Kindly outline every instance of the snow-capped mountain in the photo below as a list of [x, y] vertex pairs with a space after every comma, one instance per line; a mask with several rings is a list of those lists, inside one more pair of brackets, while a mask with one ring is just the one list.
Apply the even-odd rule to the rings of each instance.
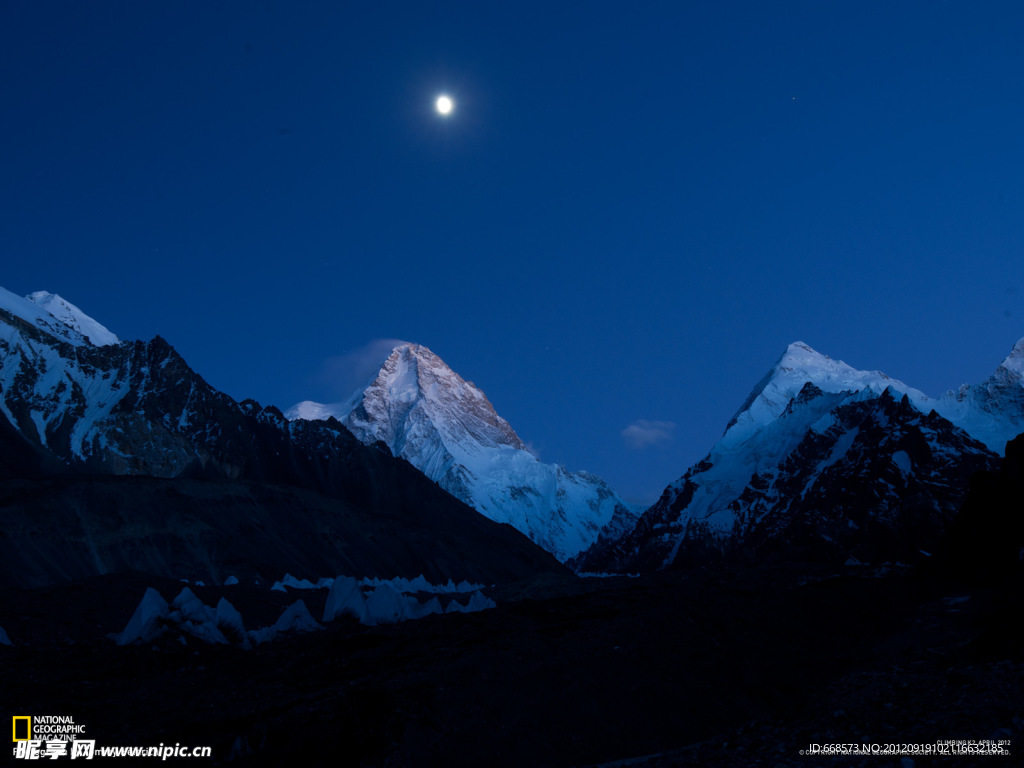
[[570, 472], [561, 466], [543, 463], [533, 456], [506, 420], [499, 416], [482, 391], [464, 380], [427, 347], [406, 342], [394, 348], [371, 383], [344, 402], [328, 405], [303, 401], [285, 412], [292, 419], [338, 419], [366, 444], [383, 441], [395, 455], [406, 459], [438, 484], [492, 520], [510, 524], [564, 562], [603, 536], [616, 536], [631, 528], [636, 516], [600, 478], [585, 472]]
[[948, 392], [936, 402], [925, 403], [984, 443], [992, 450], [1000, 454], [1005, 454], [1006, 444], [1024, 431], [1024, 337], [1016, 344], [994, 373], [978, 385], [963, 385], [956, 391]]
[[541, 570], [562, 570], [555, 560], [515, 531], [485, 519], [389, 452], [364, 445], [337, 423], [286, 420], [279, 410], [249, 400], [239, 403], [207, 384], [165, 340], [123, 342], [72, 305], [46, 293], [22, 299], [0, 288], [0, 527], [0, 583], [40, 584], [124, 568], [139, 568], [176, 577], [198, 574], [214, 580], [227, 563], [240, 571], [278, 578], [287, 569], [313, 576], [343, 572], [365, 575], [495, 580], [504, 577], [521, 578]]
[[754, 389], [707, 456], [666, 489], [660, 499], [622, 540], [593, 548], [582, 556], [578, 567], [595, 570], [665, 568], [697, 550], [746, 547], [762, 550], [784, 546], [816, 547], [822, 553], [870, 556], [886, 550], [886, 556], [931, 543], [963, 499], [971, 473], [994, 466], [1008, 436], [1024, 430], [1024, 388], [1021, 373], [1022, 342], [984, 384], [934, 399], [878, 371], [861, 371], [825, 356], [800, 342], [792, 344]]
[[813, 382], [825, 392], [872, 392], [878, 395], [887, 388], [906, 396], [921, 412], [935, 411], [1000, 455], [1004, 452], [1006, 443], [1024, 431], [1024, 339], [1020, 339], [992, 375], [978, 385], [964, 385], [937, 398], [933, 398], [879, 371], [861, 371], [819, 353], [802, 342], [791, 344], [778, 362], [755, 388], [727, 428], [723, 440], [733, 444], [743, 441], [747, 435], [779, 416], [806, 382]]
[[24, 298], [18, 296], [0, 287], [0, 310], [34, 326], [59, 340], [76, 347], [87, 345], [96, 346], [118, 343], [117, 337], [99, 323], [59, 296], [45, 292], [36, 292]]
[[77, 307], [58, 295], [43, 291], [38, 291], [30, 294], [24, 298], [34, 303], [52, 315], [63, 324], [80, 333], [92, 344], [96, 346], [104, 346], [118, 344], [120, 340], [101, 324], [87, 315]]
[[89, 471], [175, 477], [193, 465], [204, 467], [209, 463], [228, 476], [238, 476], [242, 469], [227, 463], [239, 438], [230, 433], [240, 417], [239, 406], [229, 397], [212, 389], [196, 375], [164, 340], [119, 343], [111, 332], [66, 301], [41, 291], [23, 300], [0, 288], [0, 384], [0, 412], [53, 466], [64, 465]]

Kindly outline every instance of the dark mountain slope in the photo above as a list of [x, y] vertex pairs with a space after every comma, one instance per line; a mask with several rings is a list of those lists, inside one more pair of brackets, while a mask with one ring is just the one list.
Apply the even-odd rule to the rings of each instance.
[[[230, 574], [278, 579], [287, 571], [306, 576], [424, 576], [442, 580], [504, 581], [564, 568], [510, 527], [487, 520], [385, 449], [363, 445], [338, 421], [288, 422], [277, 409], [248, 401], [239, 404], [204, 381], [164, 339], [95, 345], [48, 320], [29, 322], [12, 311], [0, 309], [0, 552], [0, 583], [36, 585], [127, 569], [144, 569], [163, 576], [219, 580]], [[6, 303], [31, 319], [38, 310], [8, 295]]]
[[342, 574], [383, 577], [424, 575], [434, 583], [466, 579], [490, 584], [523, 578], [544, 571], [562, 571], [562, 566], [512, 528], [493, 524], [466, 506], [452, 504], [446, 493], [424, 481], [418, 488], [399, 469], [383, 469], [376, 477], [401, 477], [400, 487], [418, 495], [416, 502], [405, 503], [400, 494], [376, 500], [375, 506], [363, 507], [294, 486], [239, 481], [87, 476], [41, 477], [0, 482], [0, 586], [38, 587], [100, 574], [139, 570], [166, 577], [221, 583], [228, 576], [271, 582], [287, 573], [308, 578]]

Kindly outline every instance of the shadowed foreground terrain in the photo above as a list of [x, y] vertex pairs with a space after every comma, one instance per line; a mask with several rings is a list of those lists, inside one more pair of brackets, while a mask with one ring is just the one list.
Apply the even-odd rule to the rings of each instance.
[[298, 574], [356, 573], [366, 577], [424, 576], [434, 583], [465, 579], [484, 582], [507, 581], [546, 571], [565, 572], [564, 567], [510, 526], [494, 523], [458, 501], [397, 459], [369, 449], [355, 458], [380, 461], [374, 472], [386, 478], [380, 492], [364, 477], [372, 473], [352, 473], [346, 500], [292, 485], [237, 481], [77, 475], [0, 480], [0, 588], [45, 586], [101, 574], [135, 570], [220, 584], [231, 575], [248, 581], [280, 579], [286, 572]]
[[[152, 585], [170, 600], [184, 585], [140, 575], [108, 576], [37, 590], [7, 590], [1, 619], [15, 646], [0, 648], [0, 709], [7, 713], [70, 713], [100, 745], [212, 745], [215, 764], [391, 766], [601, 766], [901, 765], [896, 757], [808, 758], [798, 752], [811, 742], [929, 743], [941, 739], [1010, 739], [1019, 752], [1024, 713], [1024, 644], [1015, 620], [1023, 607], [1019, 582], [967, 591], [893, 571], [864, 568], [812, 574], [783, 569], [736, 572], [665, 573], [647, 577], [582, 580], [556, 574], [490, 591], [499, 608], [472, 614], [434, 616], [397, 625], [368, 628], [343, 619], [318, 632], [286, 638], [249, 651], [166, 638], [142, 647], [118, 648], [104, 635], [122, 630], [145, 588]], [[251, 628], [272, 623], [286, 605], [301, 597], [319, 619], [326, 593], [303, 591], [287, 595], [254, 586], [193, 588], [208, 606], [226, 594]], [[916, 765], [1012, 765], [1015, 757], [918, 758]]]

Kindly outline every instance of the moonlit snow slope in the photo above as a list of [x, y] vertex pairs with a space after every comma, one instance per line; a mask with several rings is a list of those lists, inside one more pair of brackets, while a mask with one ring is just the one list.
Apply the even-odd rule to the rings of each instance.
[[42, 291], [31, 293], [26, 298], [45, 310], [63, 323], [84, 336], [93, 344], [97, 346], [104, 346], [118, 344], [119, 340], [115, 335], [98, 322], [58, 295]]
[[450, 369], [440, 358], [424, 346], [403, 343], [395, 347], [372, 382], [345, 402], [330, 405], [302, 402], [285, 412], [289, 419], [324, 419], [332, 416], [346, 425], [363, 443], [385, 442], [396, 456], [402, 456], [451, 493], [496, 522], [509, 523], [563, 561], [582, 551], [600, 536], [615, 535], [630, 528], [636, 516], [600, 478], [585, 472], [569, 472], [561, 466], [539, 462], [527, 449], [510, 425], [497, 414], [483, 392]]
[[[981, 384], [933, 398], [877, 371], [861, 371], [821, 354], [802, 342], [792, 343], [748, 397], [707, 456], [666, 489], [661, 498], [611, 552], [589, 553], [582, 564], [586, 567], [628, 568], [639, 558], [665, 566], [672, 564], [683, 540], [697, 530], [712, 537], [742, 537], [751, 515], [746, 514], [750, 499], [763, 492], [769, 477], [776, 487], [786, 487], [785, 479], [799, 473], [792, 456], [806, 440], [824, 444], [836, 439], [829, 456], [822, 459], [819, 472], [841, 459], [857, 437], [856, 429], [843, 431], [836, 422], [844, 407], [881, 398], [902, 399], [922, 418], [933, 412], [998, 454], [1003, 452], [1006, 441], [1024, 430], [1024, 340], [1020, 341], [991, 377]], [[948, 450], [959, 438], [943, 434], [943, 443], [933, 445], [932, 452]], [[892, 461], [906, 461], [904, 454], [899, 451]], [[962, 445], [964, 456], [977, 450]], [[791, 491], [806, 494], [807, 488]]]
[[207, 464], [207, 448], [197, 443], [223, 438], [223, 426], [213, 416], [215, 404], [238, 410], [232, 399], [214, 391], [192, 372], [165, 341], [119, 343], [116, 336], [73, 305], [53, 294], [38, 292], [24, 300], [0, 288], [0, 414], [33, 445], [57, 462], [92, 471], [174, 477], [193, 463]]
[[791, 344], [778, 362], [757, 386], [732, 420], [717, 447], [729, 448], [742, 445], [757, 432], [781, 416], [805, 384], [811, 382], [826, 393], [860, 393], [861, 397], [878, 396], [887, 388], [908, 397], [911, 403], [925, 414], [933, 410], [1002, 455], [1007, 441], [1024, 431], [1024, 339], [1021, 339], [989, 378], [977, 385], [964, 385], [957, 391], [933, 398], [878, 371], [860, 371], [815, 351], [802, 342]]
[[[823, 433], [831, 424], [828, 413], [845, 401], [875, 397], [890, 387], [915, 402], [927, 400], [924, 394], [879, 372], [860, 371], [818, 353], [801, 341], [790, 345], [781, 358], [756, 387], [729, 424], [724, 434], [701, 463], [692, 468], [662, 495], [677, 497], [689, 483], [693, 494], [683, 513], [686, 520], [700, 520], [711, 532], [723, 534], [732, 530], [737, 515], [729, 504], [740, 496], [753, 475], [774, 470], [785, 457], [795, 449], [810, 428]], [[791, 406], [807, 382], [813, 382], [824, 394], [798, 407]], [[674, 547], [666, 560], [674, 558]]]
[[[933, 410], [996, 452], [1002, 453], [1008, 440], [1024, 430], [1024, 343], [1022, 339], [992, 377], [976, 387], [966, 387], [937, 399], [930, 398], [923, 393], [878, 371], [861, 371], [819, 353], [802, 342], [791, 344], [778, 362], [755, 388], [703, 463], [710, 463], [711, 469], [695, 473], [706, 477], [689, 509], [718, 509], [741, 492], [753, 473], [774, 468], [796, 445], [809, 428], [822, 433], [832, 424], [828, 415], [840, 403], [877, 397], [887, 389], [906, 397], [924, 415]], [[826, 395], [803, 404], [794, 402], [806, 383], [812, 383]], [[714, 523], [716, 514], [721, 517], [716, 528], [731, 526], [730, 512], [711, 513], [709, 520]]]
[[[0, 312], [7, 314], [11, 321], [0, 323], [0, 349], [3, 353], [3, 365], [0, 369], [0, 409], [9, 420], [24, 432], [34, 432], [43, 446], [59, 431], [75, 456], [84, 459], [95, 436], [92, 426], [107, 417], [126, 392], [122, 381], [92, 363], [90, 349], [118, 344], [117, 338], [100, 324], [60, 297], [40, 291], [22, 299], [0, 287]], [[32, 407], [20, 414], [13, 413], [11, 400], [32, 378], [30, 398]], [[40, 339], [54, 339], [58, 345], [31, 338], [19, 329], [18, 320], [46, 335]], [[60, 341], [80, 351], [71, 353], [59, 347]], [[78, 418], [72, 427], [66, 416], [73, 412]], [[90, 333], [100, 341], [93, 343]]]
[[119, 343], [117, 337], [103, 326], [73, 305], [56, 295], [45, 292], [37, 292], [22, 298], [0, 287], [0, 309], [73, 346], [93, 345], [100, 346]]
[[964, 385], [954, 392], [949, 392], [931, 405], [936, 411], [1001, 455], [1005, 453], [1006, 443], [1024, 431], [1024, 337], [1017, 343], [992, 375], [978, 385]]

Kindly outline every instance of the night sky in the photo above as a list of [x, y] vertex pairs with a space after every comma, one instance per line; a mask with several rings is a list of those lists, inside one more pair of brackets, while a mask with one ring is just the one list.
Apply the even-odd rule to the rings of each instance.
[[[711, 447], [747, 394], [790, 342], [799, 340], [859, 368], [879, 369], [933, 395], [988, 375], [1024, 333], [1024, 8], [1021, 2], [466, 2], [12, 2], [0, 2], [0, 285], [20, 295], [40, 289], [61, 294], [125, 339], [163, 336], [213, 385], [233, 396], [286, 407], [301, 399], [336, 401], [349, 394], [385, 338], [423, 343], [480, 387], [541, 459], [595, 472], [632, 501], [649, 501]], [[455, 112], [442, 118], [432, 105], [442, 91], [455, 100]]]

